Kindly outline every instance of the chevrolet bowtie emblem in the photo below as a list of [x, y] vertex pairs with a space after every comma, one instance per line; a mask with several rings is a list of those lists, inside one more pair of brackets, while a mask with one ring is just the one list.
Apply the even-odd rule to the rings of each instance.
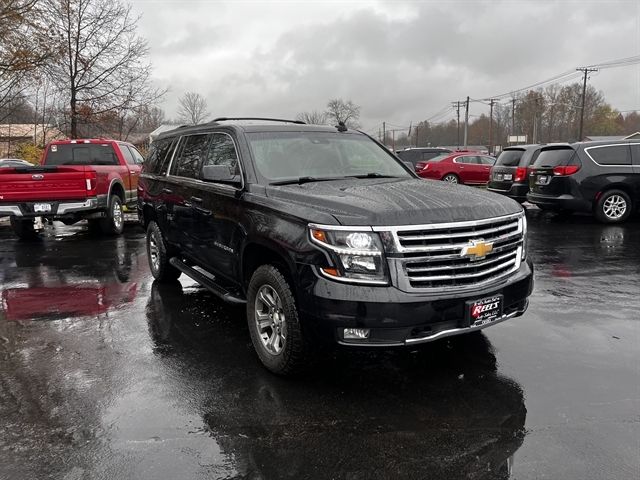
[[469, 257], [471, 261], [476, 261], [485, 258], [487, 254], [491, 253], [493, 250], [493, 242], [486, 242], [482, 240], [471, 240], [469, 244], [463, 248], [460, 255], [463, 257]]

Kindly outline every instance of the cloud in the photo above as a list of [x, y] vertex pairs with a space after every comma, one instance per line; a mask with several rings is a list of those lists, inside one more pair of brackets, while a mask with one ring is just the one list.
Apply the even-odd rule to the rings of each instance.
[[[549, 1], [397, 2], [356, 1], [346, 2], [178, 2], [165, 9], [167, 2], [139, 1], [133, 3], [143, 17], [141, 33], [149, 39], [157, 83], [171, 88], [165, 107], [169, 115], [175, 114], [176, 98], [189, 89], [206, 95], [214, 115], [266, 115], [294, 117], [299, 111], [323, 109], [329, 98], [342, 97], [361, 105], [362, 125], [373, 128], [383, 120], [397, 124], [406, 124], [430, 117], [453, 101], [467, 97], [482, 98], [511, 91], [579, 66], [637, 54], [640, 43], [640, 5], [636, 2], [553, 2]], [[640, 108], [640, 66], [606, 70], [592, 77], [591, 81], [616, 108]]]

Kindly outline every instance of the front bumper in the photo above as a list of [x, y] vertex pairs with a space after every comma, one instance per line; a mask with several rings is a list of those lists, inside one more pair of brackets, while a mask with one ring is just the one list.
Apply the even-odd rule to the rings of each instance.
[[[53, 201], [31, 202], [23, 202], [11, 204], [0, 204], [0, 216], [10, 216], [30, 218], [37, 217], [54, 218], [68, 216], [76, 214], [80, 212], [86, 212], [96, 210], [99, 206], [99, 199], [94, 197], [85, 200], [67, 201]], [[34, 205], [43, 203], [51, 205], [51, 210], [48, 212], [35, 212]]]
[[[500, 282], [470, 292], [426, 293], [406, 293], [392, 286], [363, 286], [342, 284], [316, 276], [315, 282], [305, 282], [310, 288], [299, 292], [299, 306], [307, 327], [322, 338], [344, 345], [374, 347], [406, 346], [433, 341], [444, 337], [477, 331], [523, 314], [528, 306], [528, 299], [533, 287], [533, 266], [528, 259], [515, 273]], [[503, 315], [485, 325], [471, 325], [466, 314], [467, 301], [482, 299], [497, 295], [503, 295]], [[369, 338], [363, 340], [346, 340], [343, 335], [344, 328], [370, 328]]]

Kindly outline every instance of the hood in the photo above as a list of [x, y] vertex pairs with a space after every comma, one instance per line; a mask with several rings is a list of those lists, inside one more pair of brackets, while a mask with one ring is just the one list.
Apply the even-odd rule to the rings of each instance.
[[271, 186], [266, 189], [269, 197], [332, 215], [342, 225], [392, 226], [397, 225], [441, 223], [484, 219], [516, 213], [523, 209], [518, 203], [506, 197], [475, 188], [436, 181], [413, 179], [348, 179], [344, 180], [308, 183], [300, 185]]

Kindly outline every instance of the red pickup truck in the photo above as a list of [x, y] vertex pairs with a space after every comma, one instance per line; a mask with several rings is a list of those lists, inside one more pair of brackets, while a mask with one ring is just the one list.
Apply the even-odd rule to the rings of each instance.
[[10, 216], [12, 228], [19, 238], [28, 238], [37, 235], [36, 218], [58, 220], [68, 225], [87, 218], [90, 228], [109, 234], [120, 234], [123, 230], [123, 205], [135, 205], [137, 198], [137, 186], [143, 158], [133, 145], [119, 141], [105, 139], [56, 140], [47, 145], [40, 166], [0, 167], [0, 217]]

